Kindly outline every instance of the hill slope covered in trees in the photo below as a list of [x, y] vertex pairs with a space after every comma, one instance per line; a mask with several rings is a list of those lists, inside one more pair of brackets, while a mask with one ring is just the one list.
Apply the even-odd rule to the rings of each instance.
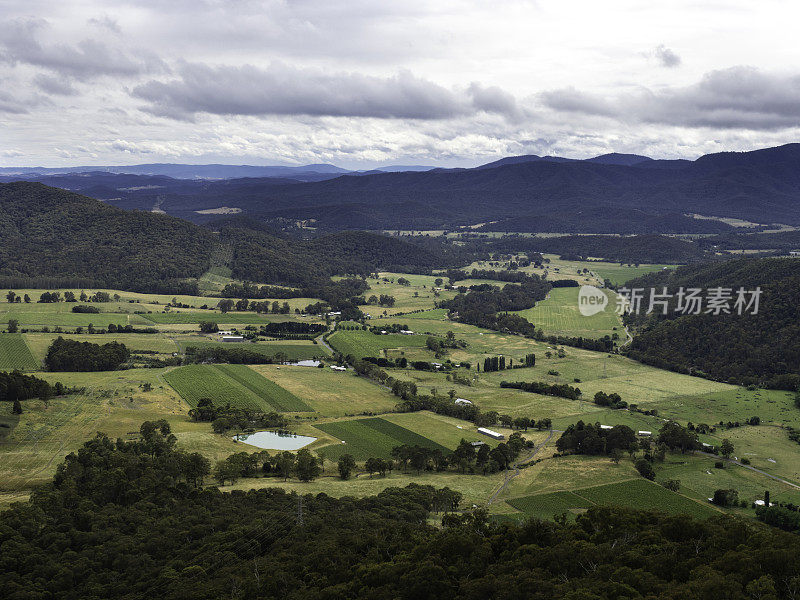
[[309, 240], [292, 239], [236, 220], [223, 221], [218, 232], [167, 215], [138, 211], [126, 211], [74, 193], [36, 183], [18, 182], [0, 185], [0, 277], [3, 287], [101, 287], [171, 293], [197, 291], [193, 281], [209, 269], [212, 250], [219, 245], [231, 247], [233, 258], [229, 265], [235, 277], [256, 282], [305, 286], [321, 283], [332, 275], [345, 274], [365, 275], [375, 270], [393, 268], [413, 272], [426, 272], [435, 267], [449, 267], [471, 262], [474, 254], [438, 240], [421, 240], [415, 243], [366, 232], [341, 232]]
[[434, 600], [499, 598], [510, 599], [679, 598], [690, 600], [763, 598], [792, 599], [800, 585], [800, 537], [726, 515], [701, 522], [685, 516], [594, 507], [571, 523], [565, 518], [558, 523], [532, 520], [519, 525], [494, 525], [482, 511], [445, 515], [441, 529], [427, 524], [432, 513], [453, 510], [454, 493], [413, 484], [404, 489], [389, 488], [374, 497], [334, 499], [324, 494], [302, 497], [302, 522], [298, 515], [299, 496], [274, 488], [226, 493], [199, 485], [208, 468], [200, 457], [175, 449], [175, 436], [157, 423], [144, 424], [140, 440], [115, 442], [100, 434], [60, 464], [52, 483], [34, 492], [32, 499], [0, 514], [0, 589], [8, 600], [42, 598], [100, 600], [154, 598], [177, 599], [264, 598], [388, 598]]
[[716, 314], [704, 312], [698, 315], [676, 312], [673, 298], [668, 314], [634, 315], [625, 318], [638, 330], [626, 353], [633, 358], [663, 368], [685, 372], [702, 372], [714, 378], [741, 384], [757, 384], [795, 390], [800, 381], [800, 260], [789, 258], [767, 258], [763, 259], [742, 259], [683, 267], [676, 270], [656, 272], [628, 282], [626, 287], [662, 290], [665, 285], [673, 295], [678, 289], [700, 288], [704, 291], [710, 288], [730, 288], [734, 295], [737, 289], [753, 290], [760, 286], [762, 291], [757, 315], [745, 310], [740, 316], [731, 304], [731, 314]]

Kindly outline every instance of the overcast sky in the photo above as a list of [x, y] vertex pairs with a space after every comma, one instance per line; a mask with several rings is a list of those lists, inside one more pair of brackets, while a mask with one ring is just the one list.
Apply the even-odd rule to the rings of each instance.
[[724, 150], [746, 150], [800, 140], [800, 45], [797, 41], [800, 3], [792, 0], [600, 1], [540, 0], [433, 1], [229, 0], [0, 0], [0, 165], [90, 165], [159, 162], [278, 164], [332, 163], [353, 169], [389, 164], [474, 165], [512, 154], [552, 154], [580, 158], [612, 151], [642, 153], [658, 158], [689, 157]]

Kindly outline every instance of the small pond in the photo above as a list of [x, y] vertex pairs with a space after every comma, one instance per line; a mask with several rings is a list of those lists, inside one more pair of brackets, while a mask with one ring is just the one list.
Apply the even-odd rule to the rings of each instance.
[[314, 442], [318, 438], [287, 433], [281, 433], [270, 431], [261, 431], [250, 434], [240, 434], [232, 438], [236, 441], [264, 449], [285, 450], [297, 450]]
[[309, 360], [302, 360], [288, 364], [292, 366], [317, 367], [321, 364], [321, 361], [308, 359]]

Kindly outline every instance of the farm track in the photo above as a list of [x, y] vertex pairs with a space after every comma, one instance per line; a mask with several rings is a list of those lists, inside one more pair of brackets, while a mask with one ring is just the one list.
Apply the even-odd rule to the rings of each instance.
[[512, 474], [507, 474], [502, 484], [492, 495], [487, 501], [487, 505], [491, 505], [496, 501], [498, 496], [505, 490], [510, 482], [519, 475], [521, 471], [521, 467], [531, 461], [538, 453], [541, 449], [545, 447], [552, 438], [556, 431], [551, 429], [548, 437], [527, 456], [524, 459], [516, 461], [512, 466], [514, 470]]

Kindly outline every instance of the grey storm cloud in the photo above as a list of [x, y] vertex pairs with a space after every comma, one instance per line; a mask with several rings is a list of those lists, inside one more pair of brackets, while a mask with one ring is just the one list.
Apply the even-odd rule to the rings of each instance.
[[511, 116], [517, 111], [515, 99], [496, 87], [485, 88], [473, 83], [465, 92], [456, 92], [404, 70], [393, 76], [381, 77], [345, 72], [331, 73], [309, 68], [298, 68], [276, 62], [266, 68], [251, 66], [212, 66], [195, 63], [184, 63], [178, 69], [179, 78], [168, 81], [153, 80], [133, 88], [133, 95], [149, 103], [144, 109], [153, 114], [178, 119], [190, 119], [197, 113], [224, 115], [296, 115], [379, 118], [384, 119], [445, 119], [483, 111]]
[[33, 77], [33, 83], [43, 92], [50, 95], [73, 96], [78, 94], [78, 91], [74, 88], [69, 80], [62, 78], [48, 75], [40, 73]]
[[24, 64], [49, 70], [64, 76], [85, 79], [104, 75], [129, 77], [166, 69], [163, 61], [146, 52], [125, 52], [95, 39], [85, 39], [73, 44], [47, 44], [39, 41], [40, 33], [48, 28], [44, 20], [25, 19], [10, 21], [0, 25], [0, 60], [12, 65]]
[[668, 88], [656, 91], [641, 89], [631, 93], [608, 97], [569, 88], [542, 93], [539, 97], [545, 106], [557, 111], [578, 113], [613, 118], [620, 121], [627, 121], [664, 124], [677, 126], [728, 129], [772, 130], [797, 126], [800, 121], [800, 76], [765, 73], [753, 67], [738, 66], [727, 69], [709, 72], [696, 84], [681, 88]]
[[682, 62], [682, 58], [671, 49], [662, 44], [656, 47], [653, 52], [655, 57], [663, 67], [672, 68], [679, 66]]

